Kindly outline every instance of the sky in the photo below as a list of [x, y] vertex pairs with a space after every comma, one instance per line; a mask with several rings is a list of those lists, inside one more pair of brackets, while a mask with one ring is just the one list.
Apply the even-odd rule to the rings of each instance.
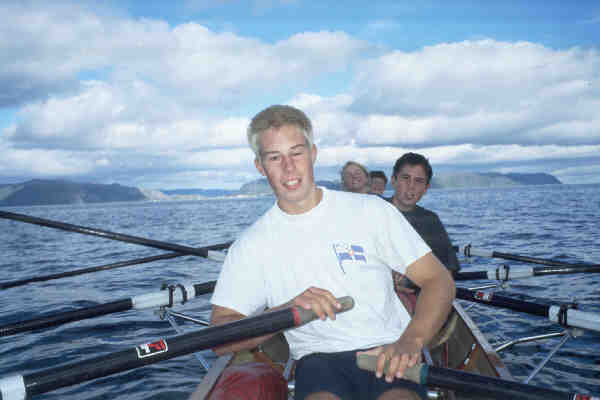
[[196, 0], [0, 1], [0, 184], [17, 183], [32, 179], [65, 179], [78, 182], [113, 183], [150, 189], [211, 188], [235, 189], [259, 177], [246, 138], [246, 129], [252, 116], [271, 104], [288, 104], [302, 109], [313, 121], [317, 151], [315, 179], [338, 180], [341, 167], [349, 159], [389, 174], [396, 159], [409, 150], [427, 156], [437, 174], [457, 172], [548, 173], [569, 184], [600, 183], [600, 2], [583, 0], [421, 1]]

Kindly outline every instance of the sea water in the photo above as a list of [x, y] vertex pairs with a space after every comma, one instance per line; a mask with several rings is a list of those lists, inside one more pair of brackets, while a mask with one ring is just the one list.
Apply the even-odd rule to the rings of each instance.
[[[454, 244], [462, 247], [468, 243], [477, 249], [559, 260], [568, 263], [600, 263], [600, 185], [546, 185], [487, 189], [430, 189], [421, 204], [437, 212], [444, 223]], [[255, 198], [217, 199], [191, 201], [114, 203], [2, 208], [8, 211], [124, 234], [195, 247], [227, 242], [234, 239], [274, 203], [273, 196]], [[183, 256], [173, 259], [32, 284], [0, 291], [0, 325], [35, 318], [43, 314], [59, 313], [158, 291], [163, 283], [199, 283], [217, 279], [220, 263], [192, 256]], [[172, 327], [153, 310], [136, 311], [132, 310], [36, 331], [0, 338], [0, 377], [15, 374], [26, 374], [115, 352], [176, 335]], [[0, 281], [11, 281], [163, 254], [162, 250], [13, 221], [0, 219]], [[199, 361], [191, 354], [54, 391], [37, 397], [47, 399], [187, 399], [205, 373]], [[586, 331], [583, 335], [569, 340], [533, 380], [532, 384], [564, 390], [600, 394], [600, 334]], [[511, 282], [500, 293], [546, 304], [577, 302], [581, 310], [600, 314], [600, 277], [597, 273], [538, 277]], [[561, 331], [561, 327], [542, 318], [477, 304], [469, 308], [469, 313], [494, 347], [517, 338]], [[516, 379], [524, 380], [561, 339], [520, 344], [500, 354]], [[505, 264], [517, 269], [527, 265], [500, 259], [480, 258], [467, 259], [460, 256], [464, 271], [494, 269]], [[207, 320], [210, 312], [209, 297], [204, 296], [174, 309]], [[489, 281], [459, 282], [462, 287], [476, 287]], [[186, 322], [182, 327], [187, 331], [200, 328]]]

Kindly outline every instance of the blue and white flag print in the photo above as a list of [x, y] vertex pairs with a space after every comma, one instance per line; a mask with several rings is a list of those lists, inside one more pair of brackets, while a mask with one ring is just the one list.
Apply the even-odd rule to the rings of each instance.
[[366, 259], [363, 247], [358, 245], [338, 244], [334, 244], [333, 247], [339, 263], [341, 269], [345, 273], [342, 263], [346, 260], [355, 261], [361, 261], [366, 263]]

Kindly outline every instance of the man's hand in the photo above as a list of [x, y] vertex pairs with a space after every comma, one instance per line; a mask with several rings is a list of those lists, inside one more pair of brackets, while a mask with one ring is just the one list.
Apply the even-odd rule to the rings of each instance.
[[334, 321], [336, 318], [336, 314], [334, 310], [341, 310], [341, 305], [332, 293], [327, 290], [314, 287], [310, 287], [290, 301], [292, 305], [296, 305], [305, 309], [314, 311], [313, 312], [317, 315], [319, 319], [324, 320], [328, 317]]
[[377, 358], [376, 377], [381, 378], [384, 374], [384, 369], [385, 365], [389, 360], [389, 367], [385, 375], [386, 381], [391, 383], [395, 378], [402, 378], [406, 369], [415, 365], [421, 361], [421, 355], [424, 345], [422, 340], [411, 338], [407, 338], [403, 336], [398, 341], [363, 352], [357, 352], [357, 354], [366, 354], [379, 356]]

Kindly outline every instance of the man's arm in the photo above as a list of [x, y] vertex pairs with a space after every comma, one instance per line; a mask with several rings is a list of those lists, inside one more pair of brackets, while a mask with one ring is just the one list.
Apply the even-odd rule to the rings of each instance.
[[443, 325], [447, 318], [452, 306], [452, 302], [455, 297], [455, 284], [449, 272], [434, 255], [430, 252], [417, 260], [408, 267], [406, 276], [421, 288], [417, 301], [414, 314], [403, 335], [404, 336], [415, 338], [422, 341], [425, 346], [437, 333]]
[[396, 342], [380, 347], [368, 353], [378, 355], [376, 374], [379, 377], [383, 376], [384, 365], [388, 359], [390, 363], [386, 379], [389, 383], [395, 378], [401, 378], [407, 368], [415, 365], [420, 359], [422, 350], [437, 333], [445, 322], [451, 309], [455, 294], [455, 285], [449, 272], [433, 254], [429, 252], [411, 264], [407, 270], [407, 277], [421, 288], [415, 308], [414, 314], [403, 334]]
[[[328, 318], [335, 320], [336, 316], [335, 312], [341, 308], [341, 304], [336, 299], [331, 292], [320, 288], [310, 287], [299, 295], [288, 302], [276, 307], [270, 308], [264, 312], [273, 311], [292, 306], [298, 306], [308, 310], [312, 310], [320, 320], [324, 320]], [[213, 351], [219, 356], [226, 353], [231, 352], [254, 348], [279, 332], [275, 332], [266, 335], [213, 348]], [[218, 325], [227, 323], [241, 319], [247, 316], [229, 308], [212, 305], [211, 325]]]
[[[241, 341], [230, 343], [213, 348], [213, 351], [219, 356], [231, 352], [235, 352], [247, 349], [253, 349], [276, 333], [266, 335]], [[229, 308], [213, 305], [212, 308], [211, 325], [220, 325], [235, 321], [246, 317], [247, 316]]]

